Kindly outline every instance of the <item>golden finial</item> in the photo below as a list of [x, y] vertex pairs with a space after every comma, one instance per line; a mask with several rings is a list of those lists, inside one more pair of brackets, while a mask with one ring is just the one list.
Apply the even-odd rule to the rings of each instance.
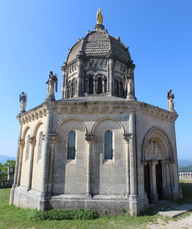
[[106, 18], [102, 16], [101, 9], [100, 7], [99, 10], [97, 13], [97, 24], [102, 24], [103, 22], [103, 17], [104, 19]]

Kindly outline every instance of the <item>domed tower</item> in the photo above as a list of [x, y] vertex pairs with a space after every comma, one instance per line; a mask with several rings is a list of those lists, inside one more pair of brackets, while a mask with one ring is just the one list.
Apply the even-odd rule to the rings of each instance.
[[129, 100], [136, 100], [135, 96], [134, 81], [134, 74], [133, 74], [135, 66], [131, 58], [128, 48], [120, 39], [120, 37], [116, 38], [109, 35], [107, 30], [104, 30], [104, 26], [98, 23], [95, 27], [95, 31], [88, 31], [84, 38], [78, 40], [69, 51], [66, 61], [62, 67], [63, 76], [62, 77], [62, 82], [61, 99], [69, 99], [74, 97], [89, 96], [96, 96], [100, 95], [105, 96], [114, 96], [128, 99]]

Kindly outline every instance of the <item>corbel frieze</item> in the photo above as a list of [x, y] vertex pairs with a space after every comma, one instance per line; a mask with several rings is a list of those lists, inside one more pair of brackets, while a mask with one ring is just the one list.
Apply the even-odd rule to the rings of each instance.
[[91, 114], [92, 112], [92, 106], [88, 106], [88, 113]]
[[109, 106], [109, 112], [110, 114], [113, 113], [113, 106]]
[[77, 108], [79, 114], [81, 114], [83, 109], [83, 107], [81, 106]]
[[137, 108], [137, 114], [148, 117], [150, 117], [164, 121], [172, 123], [174, 123], [177, 118], [176, 116], [172, 116], [172, 114], [167, 114], [156, 110], [152, 110], [143, 108]]
[[46, 109], [42, 109], [40, 110], [34, 111], [28, 114], [26, 114], [22, 117], [20, 117], [20, 121], [22, 125], [23, 124], [37, 120], [43, 117], [44, 116], [46, 116], [47, 111]]
[[99, 110], [100, 115], [101, 114], [103, 110], [103, 106], [99, 106], [98, 108]]
[[125, 108], [121, 107], [120, 106], [119, 111], [121, 115], [123, 113], [123, 109]]

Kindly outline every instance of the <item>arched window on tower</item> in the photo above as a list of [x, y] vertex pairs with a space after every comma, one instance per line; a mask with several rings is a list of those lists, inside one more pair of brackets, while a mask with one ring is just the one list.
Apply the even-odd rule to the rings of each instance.
[[72, 82], [71, 87], [71, 97], [75, 96], [74, 95], [74, 82]]
[[100, 76], [98, 79], [98, 94], [102, 93], [102, 78]]
[[89, 79], [89, 94], [93, 94], [93, 78], [91, 76]]
[[74, 131], [70, 131], [68, 135], [68, 144], [67, 155], [67, 159], [71, 160], [74, 159], [75, 159], [75, 133]]
[[41, 131], [39, 135], [38, 144], [38, 157], [37, 161], [38, 161], [43, 158], [42, 157], [43, 143], [43, 132]]
[[112, 132], [108, 130], [108, 131], [105, 132], [105, 160], [107, 160], [112, 159], [113, 155], [112, 144]]
[[104, 91], [106, 94], [107, 90], [107, 79], [105, 79], [104, 82]]
[[116, 80], [116, 94], [119, 95], [119, 82], [120, 81]]

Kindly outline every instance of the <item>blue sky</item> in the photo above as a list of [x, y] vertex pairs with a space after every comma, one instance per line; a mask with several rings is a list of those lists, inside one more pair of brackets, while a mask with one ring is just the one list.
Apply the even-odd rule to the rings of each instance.
[[166, 93], [168, 89], [172, 89], [175, 96], [175, 108], [179, 116], [175, 124], [177, 141], [178, 158], [192, 158], [192, 69], [192, 0], [133, 0], [89, 1], [33, 0], [21, 0], [0, 1], [0, 70], [1, 86], [0, 95], [1, 101], [0, 136], [0, 155], [16, 156], [17, 145], [19, 126], [16, 117], [19, 112], [19, 94], [23, 91], [27, 93], [28, 99], [27, 111], [28, 110], [42, 103], [46, 97], [47, 89], [46, 81], [47, 81], [50, 69], [59, 76], [58, 92], [55, 98], [60, 99], [61, 95], [61, 67], [67, 56], [68, 51], [78, 39], [86, 35], [87, 30], [93, 31], [96, 23], [96, 14], [98, 9], [102, 7], [102, 13], [105, 18], [104, 24], [110, 35], [118, 37], [128, 46], [133, 60], [136, 65], [135, 74], [135, 78], [136, 96], [138, 100], [167, 109]]

